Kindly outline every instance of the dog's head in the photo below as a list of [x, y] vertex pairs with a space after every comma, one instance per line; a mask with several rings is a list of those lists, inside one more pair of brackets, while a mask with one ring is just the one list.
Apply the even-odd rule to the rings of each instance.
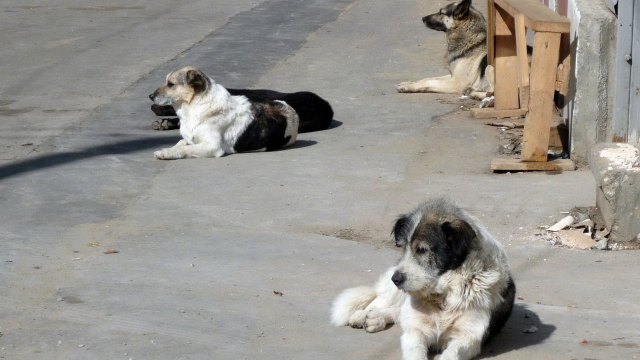
[[418, 293], [424, 295], [438, 293], [438, 285], [441, 276], [449, 271], [459, 268], [465, 260], [477, 235], [471, 225], [464, 220], [455, 218], [447, 220], [443, 220], [428, 216], [423, 216], [416, 225], [409, 214], [398, 219], [393, 232], [397, 245], [405, 248], [404, 254], [393, 275], [392, 280], [399, 289], [411, 293]]
[[149, 97], [155, 104], [164, 106], [169, 105], [177, 106], [183, 103], [190, 104], [194, 97], [205, 92], [211, 85], [211, 81], [208, 76], [199, 70], [193, 67], [185, 67], [167, 74], [164, 85], [160, 87], [153, 93]]
[[450, 4], [440, 9], [438, 13], [433, 14], [423, 17], [423, 22], [428, 28], [439, 31], [446, 31], [455, 27], [469, 16], [472, 0], [463, 0], [458, 2]]

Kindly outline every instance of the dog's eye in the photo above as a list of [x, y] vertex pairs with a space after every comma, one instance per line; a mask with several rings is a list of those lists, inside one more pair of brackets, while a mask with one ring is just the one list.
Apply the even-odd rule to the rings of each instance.
[[168, 82], [167, 85], [168, 88], [170, 88], [174, 86], [175, 85], [171, 82]]
[[417, 247], [415, 251], [417, 255], [418, 254], [424, 254], [428, 252], [428, 249], [423, 247]]

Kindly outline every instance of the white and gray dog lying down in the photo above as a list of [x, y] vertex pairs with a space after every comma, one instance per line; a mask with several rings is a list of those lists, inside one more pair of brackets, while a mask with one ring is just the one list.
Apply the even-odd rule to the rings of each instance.
[[480, 354], [482, 344], [502, 328], [512, 311], [516, 290], [507, 262], [506, 255], [500, 243], [492, 237], [479, 221], [447, 199], [439, 198], [422, 203], [414, 211], [399, 218], [394, 226], [393, 233], [397, 246], [404, 247], [404, 254], [399, 263], [381, 276], [375, 287], [366, 286], [347, 289], [338, 296], [333, 305], [331, 322], [338, 327], [348, 325], [371, 332], [383, 331], [389, 324], [398, 323], [402, 329], [401, 344], [404, 359], [426, 359], [429, 351], [440, 353], [439, 360], [460, 360], [471, 359]]
[[183, 139], [174, 146], [154, 153], [156, 158], [166, 160], [193, 157], [220, 157], [226, 154], [260, 150], [272, 151], [294, 144], [299, 131], [300, 117], [297, 111], [283, 99], [296, 104], [299, 111], [305, 115], [305, 126], [319, 130], [327, 128], [333, 116], [333, 111], [328, 103], [313, 93], [300, 93], [286, 94], [262, 90], [237, 90], [237, 92], [250, 94], [256, 101], [243, 94], [233, 95], [201, 71], [192, 67], [185, 67], [167, 74], [165, 84], [149, 96], [156, 106], [154, 111], [168, 113], [167, 107], [171, 107], [179, 118], [180, 133]]

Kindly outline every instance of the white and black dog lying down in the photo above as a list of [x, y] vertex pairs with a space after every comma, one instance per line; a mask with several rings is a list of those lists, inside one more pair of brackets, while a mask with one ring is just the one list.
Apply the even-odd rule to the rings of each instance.
[[180, 120], [180, 132], [183, 139], [174, 146], [154, 153], [156, 158], [166, 160], [193, 157], [220, 157], [227, 154], [265, 149], [269, 151], [292, 145], [296, 140], [299, 124], [299, 116], [295, 109], [282, 100], [266, 101], [252, 101], [245, 96], [233, 96], [223, 87], [199, 70], [192, 67], [185, 67], [168, 74], [164, 85], [157, 89], [150, 97], [155, 104], [161, 106], [172, 106]]
[[[298, 133], [304, 133], [325, 130], [329, 127], [333, 119], [334, 112], [331, 106], [326, 100], [314, 93], [305, 91], [301, 92], [288, 93], [284, 93], [271, 90], [259, 89], [234, 89], [228, 88], [227, 91], [233, 96], [244, 96], [253, 102], [266, 102], [279, 100], [285, 102], [295, 110], [299, 117], [299, 124]], [[167, 130], [178, 129], [180, 125], [178, 118], [167, 118], [156, 120], [151, 126], [156, 130]], [[176, 116], [176, 112], [172, 106], [163, 106], [155, 104], [150, 109], [158, 116]]]
[[393, 232], [397, 246], [404, 247], [404, 254], [397, 266], [390, 268], [379, 280], [375, 287], [364, 286], [345, 290], [335, 300], [332, 311], [332, 323], [337, 326], [348, 325], [371, 332], [383, 331], [389, 324], [397, 323], [402, 327], [401, 345], [404, 359], [426, 359], [429, 351], [440, 353], [439, 360], [462, 360], [471, 359], [481, 353], [481, 345], [490, 337], [500, 331], [510, 315], [514, 304], [516, 288], [511, 276], [505, 253], [500, 243], [492, 237], [479, 221], [447, 199], [441, 198], [423, 203], [412, 212], [397, 219]]

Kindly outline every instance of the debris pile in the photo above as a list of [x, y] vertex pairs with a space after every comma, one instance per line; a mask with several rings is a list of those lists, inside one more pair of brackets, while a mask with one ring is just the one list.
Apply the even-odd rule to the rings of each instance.
[[551, 226], [547, 227], [540, 227], [545, 229], [535, 234], [554, 245], [559, 245], [571, 248], [602, 250], [618, 250], [618, 244], [611, 244], [615, 246], [610, 246], [608, 238], [610, 230], [598, 224], [604, 224], [604, 221], [600, 220], [597, 212], [595, 208], [575, 208], [563, 218]]
[[540, 226], [541, 230], [535, 233], [536, 237], [553, 245], [586, 250], [636, 250], [640, 249], [640, 242], [617, 242], [609, 240], [610, 229], [607, 229], [605, 222], [598, 210], [594, 207], [576, 207], [570, 212], [565, 212], [565, 217], [554, 224], [550, 226]]

